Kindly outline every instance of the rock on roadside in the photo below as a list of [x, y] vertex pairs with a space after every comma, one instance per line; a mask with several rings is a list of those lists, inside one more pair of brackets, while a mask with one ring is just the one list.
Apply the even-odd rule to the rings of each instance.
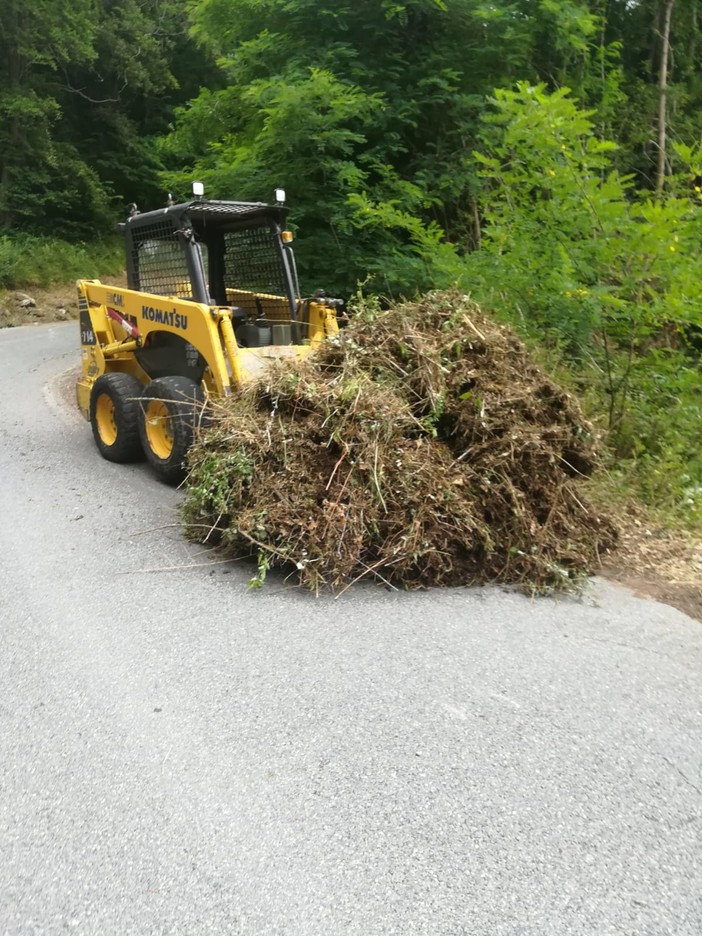
[[45, 289], [39, 289], [30, 294], [20, 291], [0, 292], [0, 328], [47, 322], [66, 321], [77, 317], [77, 307], [74, 284], [68, 284]]

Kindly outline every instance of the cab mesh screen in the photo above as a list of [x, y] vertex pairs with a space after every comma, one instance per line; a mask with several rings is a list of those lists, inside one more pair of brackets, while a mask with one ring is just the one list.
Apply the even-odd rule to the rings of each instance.
[[277, 234], [264, 226], [237, 231], [227, 232], [224, 236], [225, 245], [224, 256], [224, 288], [248, 291], [283, 297], [287, 297], [286, 283], [282, 261], [277, 242]]
[[192, 292], [185, 253], [169, 219], [133, 230], [132, 262], [137, 275], [139, 289], [150, 293], [187, 298], [191, 297]]

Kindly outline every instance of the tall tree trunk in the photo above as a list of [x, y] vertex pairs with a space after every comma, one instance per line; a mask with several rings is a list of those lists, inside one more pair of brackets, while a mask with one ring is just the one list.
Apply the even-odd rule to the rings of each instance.
[[[22, 31], [25, 19], [20, 12], [20, 4], [11, 1], [4, 20], [2, 37], [4, 41], [0, 49], [3, 60], [4, 74], [0, 73], [0, 83], [9, 94], [11, 98], [20, 92], [29, 67], [27, 59], [21, 51]], [[13, 182], [13, 172], [19, 167], [18, 151], [21, 133], [20, 115], [11, 110], [9, 114], [3, 113], [0, 119], [2, 123], [0, 127], [0, 229], [11, 227], [12, 221], [12, 214], [8, 207], [10, 189]]]
[[481, 246], [481, 224], [477, 198], [472, 198], [470, 207], [471, 215], [470, 251], [475, 251], [479, 250]]
[[695, 62], [697, 45], [698, 23], [698, 3], [694, 2], [692, 7], [690, 33], [688, 48], [688, 57], [691, 69], [694, 75]]
[[667, 111], [668, 65], [671, 18], [675, 0], [666, 0], [662, 33], [661, 37], [662, 43], [659, 76], [659, 97], [658, 120], [656, 191], [659, 196], [663, 192], [666, 166], [666, 133]]

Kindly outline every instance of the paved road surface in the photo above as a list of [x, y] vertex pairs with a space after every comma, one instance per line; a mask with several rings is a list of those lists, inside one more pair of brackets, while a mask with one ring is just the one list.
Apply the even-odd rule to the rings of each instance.
[[551, 934], [699, 936], [702, 931], [702, 626], [671, 608], [638, 600], [601, 581], [584, 600], [529, 600], [494, 588], [394, 595], [370, 586], [356, 588], [337, 601], [296, 593], [275, 582], [261, 593], [246, 590], [249, 571], [236, 564], [201, 565], [210, 558], [182, 541], [177, 528], [178, 494], [155, 483], [145, 467], [116, 467], [99, 459], [87, 424], [67, 405], [58, 376], [76, 363], [76, 324], [6, 330], [0, 339], [0, 934], [241, 934], [245, 936], [411, 936], [547, 936]]

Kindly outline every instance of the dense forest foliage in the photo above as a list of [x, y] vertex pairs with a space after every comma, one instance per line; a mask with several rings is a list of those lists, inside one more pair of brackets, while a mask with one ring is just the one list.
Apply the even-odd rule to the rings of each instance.
[[[542, 84], [545, 92], [570, 88], [570, 98], [590, 113], [593, 136], [615, 142], [607, 164], [639, 189], [655, 191], [660, 152], [667, 177], [690, 162], [674, 144], [699, 145], [702, 84], [699, 0], [407, 0], [324, 4], [315, 0], [6, 0], [0, 12], [0, 223], [2, 229], [91, 239], [133, 200], [146, 209], [162, 203], [164, 187], [175, 186], [187, 195], [193, 175], [202, 176], [213, 196], [264, 198], [275, 185], [286, 184], [312, 272], [333, 287], [347, 289], [370, 270], [394, 290], [426, 285], [436, 246], [450, 243], [459, 257], [478, 247], [484, 223], [482, 165], [475, 158], [494, 122], [495, 90]], [[660, 147], [661, 79], [667, 85], [665, 115], [667, 138]], [[662, 42], [668, 16], [669, 42]]]
[[619, 463], [634, 466], [646, 495], [702, 518], [702, 407], [699, 362], [702, 327], [702, 0], [310, 0], [5, 0], [0, 13], [0, 286], [11, 278], [1, 268], [16, 245], [32, 235], [92, 242], [107, 234], [132, 200], [145, 210], [163, 203], [166, 190], [187, 198], [193, 178], [203, 180], [209, 196], [265, 200], [279, 184], [287, 189], [303, 284], [348, 296], [363, 282], [363, 290], [393, 297], [456, 284], [540, 339], [586, 397], [592, 391]]

